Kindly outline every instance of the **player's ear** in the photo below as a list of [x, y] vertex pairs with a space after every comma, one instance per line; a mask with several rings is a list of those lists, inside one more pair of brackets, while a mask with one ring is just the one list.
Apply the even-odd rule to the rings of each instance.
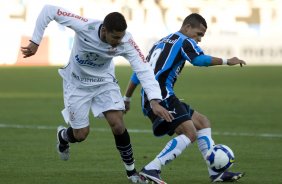
[[191, 28], [192, 28], [190, 24], [186, 24], [184, 27], [184, 32], [188, 35]]
[[107, 31], [105, 27], [103, 25], [101, 28], [100, 35], [102, 40], [104, 40], [106, 36]]
[[188, 30], [192, 28], [194, 28], [190, 25], [192, 24], [186, 24], [186, 29]]
[[106, 28], [102, 25], [101, 30], [102, 32], [106, 32]]

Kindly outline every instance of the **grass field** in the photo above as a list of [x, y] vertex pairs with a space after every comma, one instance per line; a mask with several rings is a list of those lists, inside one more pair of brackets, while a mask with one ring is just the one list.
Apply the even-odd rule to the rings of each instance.
[[[58, 125], [64, 124], [60, 112], [63, 107], [61, 80], [57, 72], [58, 67], [26, 67], [20, 68], [0, 67], [0, 184], [119, 184], [128, 183], [119, 155], [114, 145], [114, 140], [105, 120], [91, 118], [91, 133], [85, 142], [71, 146], [71, 159], [67, 161], [60, 161], [55, 149], [56, 137], [56, 129]], [[239, 182], [247, 184], [282, 184], [282, 98], [282, 67], [275, 66], [269, 67], [253, 67], [247, 66], [242, 68], [238, 67], [217, 67], [203, 68], [191, 67], [185, 68], [176, 85], [176, 91], [178, 96], [185, 99], [194, 109], [208, 116], [212, 123], [213, 131], [213, 137], [216, 142], [229, 145], [235, 153], [236, 163], [233, 167], [232, 171], [246, 171], [246, 176]], [[152, 135], [150, 122], [142, 115], [140, 107], [139, 90], [133, 98], [132, 109], [124, 118], [130, 133], [134, 148], [137, 169], [140, 169], [156, 155], [171, 137], [156, 138]], [[205, 184], [210, 183], [205, 164], [201, 157], [196, 144], [185, 150], [181, 156], [169, 165], [163, 167], [162, 176], [169, 184]], [[116, 71], [122, 91], [125, 89], [131, 72], [128, 67], [117, 67]]]

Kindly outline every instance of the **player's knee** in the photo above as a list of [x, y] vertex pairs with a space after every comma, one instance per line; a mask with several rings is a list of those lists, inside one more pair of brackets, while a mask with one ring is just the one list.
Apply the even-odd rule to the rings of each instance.
[[105, 113], [104, 114], [111, 128], [114, 135], [121, 135], [125, 130], [125, 126], [123, 120], [123, 112], [121, 111], [108, 111]]
[[194, 113], [192, 117], [193, 122], [195, 127], [196, 127], [197, 130], [200, 130], [206, 128], [210, 128], [211, 126], [209, 119], [204, 115], [201, 114], [197, 112], [194, 112]]
[[192, 121], [187, 121], [183, 123], [175, 129], [175, 133], [179, 135], [183, 134], [189, 138], [192, 143], [197, 140], [197, 134], [196, 129], [193, 124]]
[[118, 118], [113, 121], [110, 121], [109, 124], [111, 127], [112, 131], [115, 135], [119, 135], [123, 133], [125, 131], [125, 127], [122, 119], [118, 119]]
[[114, 125], [110, 128], [112, 128], [112, 132], [116, 135], [120, 135], [125, 131], [125, 127], [123, 123], [118, 123]]
[[200, 116], [201, 118], [201, 124], [203, 128], [210, 128], [211, 126], [211, 124], [208, 118], [204, 115]]

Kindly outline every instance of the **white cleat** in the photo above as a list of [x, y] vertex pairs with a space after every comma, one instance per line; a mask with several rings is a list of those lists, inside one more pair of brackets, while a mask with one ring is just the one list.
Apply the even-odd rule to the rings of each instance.
[[128, 176], [128, 178], [131, 183], [135, 183], [148, 184], [148, 180], [146, 180], [146, 178], [142, 176], [137, 173], [134, 174], [130, 176]]
[[61, 144], [59, 138], [59, 132], [60, 134], [62, 130], [66, 129], [66, 128], [62, 126], [58, 126], [57, 131], [57, 151], [59, 155], [61, 160], [69, 160], [70, 154], [69, 148], [69, 144]]

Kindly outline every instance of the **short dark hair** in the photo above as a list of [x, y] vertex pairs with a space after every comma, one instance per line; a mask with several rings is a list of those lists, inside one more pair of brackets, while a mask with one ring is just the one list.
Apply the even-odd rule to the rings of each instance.
[[121, 13], [117, 12], [111, 12], [113, 13], [109, 13], [104, 19], [103, 23], [104, 27], [108, 30], [107, 31], [111, 32], [115, 30], [116, 31], [117, 31], [121, 32], [126, 30], [127, 29], [127, 25], [126, 21], [124, 17]]
[[184, 19], [182, 26], [189, 24], [193, 27], [197, 27], [201, 25], [199, 24], [201, 24], [207, 28], [207, 24], [205, 19], [200, 15], [196, 13], [193, 13], [189, 15]]

